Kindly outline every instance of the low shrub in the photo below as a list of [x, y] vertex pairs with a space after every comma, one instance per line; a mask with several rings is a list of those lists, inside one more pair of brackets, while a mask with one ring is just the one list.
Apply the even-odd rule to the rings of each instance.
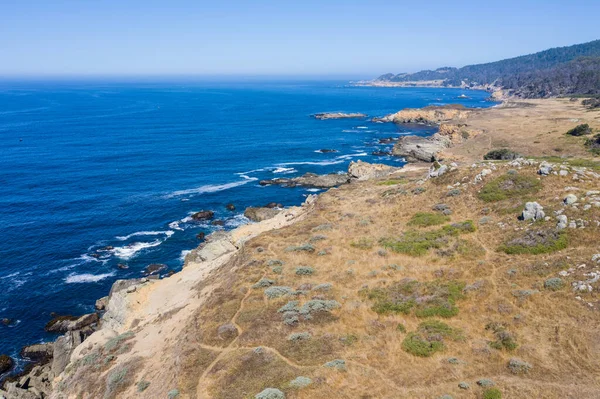
[[502, 394], [500, 390], [496, 388], [489, 388], [491, 389], [486, 389], [483, 393], [483, 399], [500, 399], [502, 398]]
[[571, 129], [566, 132], [567, 135], [574, 136], [582, 136], [587, 135], [592, 133], [592, 130], [588, 124], [581, 124]]
[[307, 266], [300, 266], [295, 269], [295, 274], [298, 275], [310, 275], [314, 274], [314, 268]]
[[272, 286], [265, 289], [264, 294], [270, 299], [278, 298], [283, 296], [292, 294], [294, 291], [292, 288], [284, 286]]
[[447, 222], [451, 219], [447, 216], [436, 213], [424, 212], [417, 212], [410, 220], [407, 225], [411, 226], [426, 227], [439, 225]]
[[300, 389], [304, 388], [312, 384], [312, 379], [307, 377], [301, 376], [298, 377], [294, 379], [295, 380], [290, 381], [289, 385], [291, 388]]
[[346, 369], [346, 364], [345, 360], [341, 359], [336, 359], [331, 361], [324, 364], [323, 366], [327, 368], [334, 368], [340, 371], [345, 371]]
[[406, 333], [406, 331], [407, 331], [405, 326], [401, 323], [399, 323], [396, 328], [396, 330], [402, 333]]
[[374, 244], [373, 241], [363, 237], [356, 241], [351, 242], [350, 245], [352, 247], [364, 250], [367, 250], [372, 248]]
[[451, 197], [455, 197], [461, 195], [461, 190], [457, 188], [455, 189], [451, 189], [451, 190], [447, 192], [446, 196]]
[[556, 291], [562, 289], [565, 285], [564, 281], [560, 278], [556, 277], [552, 278], [548, 278], [544, 283], [544, 288], [554, 291]]
[[511, 358], [508, 363], [508, 369], [514, 374], [525, 374], [529, 372], [533, 367], [531, 364], [520, 359], [516, 358]]
[[377, 313], [382, 314], [398, 313], [409, 314], [412, 312], [418, 317], [428, 317], [437, 316], [447, 318], [457, 315], [459, 310], [456, 305], [456, 301], [464, 297], [463, 291], [465, 284], [459, 281], [437, 281], [422, 283], [412, 279], [405, 279], [384, 289], [380, 288], [373, 289], [367, 292], [367, 297], [376, 302], [371, 309]]
[[288, 336], [288, 341], [292, 341], [294, 342], [301, 341], [305, 341], [311, 339], [311, 334], [307, 332], [300, 332], [298, 333], [293, 333]]
[[259, 288], [265, 288], [271, 286], [275, 283], [275, 281], [270, 279], [265, 278], [261, 278], [258, 282], [253, 285], [252, 287], [256, 289]]
[[409, 333], [402, 342], [402, 349], [413, 355], [421, 357], [429, 357], [436, 353], [444, 350], [445, 346], [443, 340], [447, 338], [454, 340], [462, 339], [462, 332], [447, 325], [439, 321], [431, 320], [420, 324], [417, 331]]
[[274, 388], [267, 388], [256, 395], [255, 394], [255, 399], [285, 399], [285, 395], [281, 390]]
[[477, 384], [478, 385], [484, 388], [486, 388], [493, 387], [495, 384], [495, 382], [491, 380], [487, 379], [481, 379], [476, 382]]
[[167, 395], [168, 399], [174, 399], [178, 397], [180, 393], [178, 389], [173, 389], [169, 391]]
[[483, 156], [484, 160], [511, 160], [516, 159], [520, 157], [520, 154], [517, 153], [511, 150], [507, 149], [503, 148], [505, 149], [498, 149], [490, 151], [486, 154]]
[[146, 390], [149, 387], [150, 383], [151, 382], [143, 380], [137, 383], [137, 390], [138, 392], [142, 392]]
[[486, 202], [493, 202], [530, 195], [538, 192], [541, 188], [541, 182], [535, 177], [523, 175], [504, 175], [490, 181], [484, 185], [478, 194], [478, 198]]
[[290, 246], [285, 249], [285, 252], [307, 252], [312, 253], [316, 250], [312, 244], [306, 243], [307, 244], [303, 244], [296, 246]]
[[600, 155], [600, 134], [598, 134], [591, 138], [586, 140], [584, 146], [591, 152], [595, 155]]
[[532, 254], [534, 255], [555, 252], [563, 249], [568, 246], [568, 238], [566, 232], [552, 229], [527, 230], [523, 235], [516, 237], [508, 241], [504, 244], [500, 246], [499, 250], [508, 254]]
[[122, 343], [131, 339], [134, 337], [134, 333], [131, 331], [127, 332], [119, 335], [111, 339], [105, 343], [104, 348], [106, 352], [112, 352], [119, 348]]
[[490, 323], [486, 326], [486, 330], [491, 330], [497, 340], [489, 342], [489, 344], [492, 348], [500, 350], [505, 349], [510, 351], [516, 349], [518, 345], [514, 336], [507, 330], [505, 325], [501, 323]]

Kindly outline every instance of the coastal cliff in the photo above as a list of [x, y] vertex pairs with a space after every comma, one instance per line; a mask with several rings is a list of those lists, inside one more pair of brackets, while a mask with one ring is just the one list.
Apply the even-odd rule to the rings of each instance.
[[[342, 398], [477, 397], [498, 391], [502, 397], [597, 398], [600, 390], [596, 376], [600, 361], [590, 354], [600, 338], [597, 292], [600, 288], [600, 255], [595, 244], [600, 234], [600, 165], [584, 147], [585, 138], [574, 139], [564, 134], [578, 123], [588, 123], [591, 129], [600, 129], [600, 116], [569, 100], [539, 100], [527, 103], [513, 103], [487, 110], [414, 110], [398, 119], [437, 124], [446, 145], [442, 163], [413, 165], [400, 169], [357, 162], [349, 166], [348, 183], [307, 199], [303, 206], [283, 209], [262, 222], [211, 236], [197, 249], [188, 254], [182, 271], [162, 280], [140, 279], [114, 283], [97, 330], [74, 348], [63, 371], [51, 380], [52, 398]], [[498, 147], [518, 151], [523, 157], [507, 161], [483, 161], [483, 155]], [[479, 132], [464, 136], [460, 129]]]

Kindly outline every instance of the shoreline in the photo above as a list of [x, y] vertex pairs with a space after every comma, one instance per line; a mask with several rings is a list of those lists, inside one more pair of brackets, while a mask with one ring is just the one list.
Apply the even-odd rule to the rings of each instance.
[[[209, 236], [207, 241], [187, 255], [183, 269], [165, 279], [140, 281], [135, 278], [133, 284], [116, 282], [112, 287], [119, 286], [119, 290], [112, 290], [102, 318], [102, 326], [84, 341], [75, 347], [69, 357], [69, 364], [77, 363], [96, 348], [102, 346], [108, 341], [116, 339], [134, 329], [139, 332], [143, 330], [146, 337], [154, 337], [152, 346], [146, 341], [142, 347], [135, 347], [139, 356], [150, 356], [161, 344], [160, 329], [167, 325], [171, 326], [171, 333], [178, 335], [177, 329], [172, 329], [173, 325], [183, 327], [186, 319], [192, 316], [192, 311], [202, 306], [210, 295], [211, 291], [214, 286], [210, 284], [211, 275], [232, 262], [248, 249], [244, 243], [264, 233], [298, 224], [317, 209], [319, 200], [323, 196], [332, 194], [328, 191], [316, 196], [310, 195], [302, 206], [289, 208], [273, 218], [258, 223], [240, 226], [228, 232]], [[408, 164], [396, 173], [424, 175], [430, 167], [422, 164]], [[198, 285], [207, 284], [196, 296], [195, 291]], [[487, 110], [481, 110], [474, 118], [484, 115]], [[56, 376], [53, 385], [61, 383], [60, 377]], [[451, 146], [448, 151], [454, 156], [458, 156]], [[515, 110], [503, 102], [504, 108]], [[482, 137], [490, 131], [483, 131]], [[461, 159], [464, 164], [469, 159]]]

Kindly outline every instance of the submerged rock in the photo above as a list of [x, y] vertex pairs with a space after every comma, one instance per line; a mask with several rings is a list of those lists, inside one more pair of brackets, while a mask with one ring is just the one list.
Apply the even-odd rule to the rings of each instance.
[[212, 211], [207, 210], [203, 210], [195, 213], [191, 216], [193, 220], [199, 221], [203, 221], [212, 219], [214, 216], [214, 212]]
[[144, 271], [144, 275], [148, 276], [149, 275], [154, 275], [159, 273], [162, 271], [167, 269], [167, 265], [163, 264], [151, 264], [146, 267]]
[[230, 203], [226, 205], [226, 209], [230, 211], [234, 211], [236, 208], [234, 204]]

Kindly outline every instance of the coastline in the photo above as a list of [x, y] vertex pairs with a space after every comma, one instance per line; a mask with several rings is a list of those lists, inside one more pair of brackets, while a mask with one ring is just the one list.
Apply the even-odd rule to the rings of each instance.
[[[108, 341], [121, 340], [125, 341], [129, 338], [119, 338], [135, 329], [135, 335], [145, 337], [128, 348], [119, 358], [119, 365], [136, 362], [138, 358], [150, 358], [156, 353], [166, 353], [172, 350], [170, 342], [180, 335], [196, 312], [208, 301], [218, 285], [215, 280], [223, 279], [226, 274], [242, 267], [239, 262], [249, 250], [262, 253], [271, 249], [244, 245], [255, 238], [270, 232], [299, 224], [309, 216], [321, 212], [320, 200], [324, 194], [330, 200], [338, 189], [334, 189], [318, 196], [310, 196], [301, 207], [287, 208], [273, 218], [254, 224], [241, 226], [229, 232], [208, 239], [206, 243], [186, 256], [184, 269], [168, 278], [158, 280], [136, 281], [131, 285], [114, 284], [121, 290], [111, 292], [100, 328], [74, 349], [69, 360], [71, 369], [85, 358], [106, 345]], [[457, 161], [462, 166], [480, 159], [478, 154], [492, 144], [494, 134], [489, 127], [489, 111], [473, 111], [466, 119], [475, 128], [482, 129], [481, 134], [448, 147], [444, 162]], [[430, 173], [429, 165], [420, 164], [414, 165], [409, 164], [393, 176], [412, 175], [419, 181], [424, 181]], [[498, 119], [504, 124], [511, 113], [531, 109], [508, 103], [503, 103]], [[556, 100], [539, 100], [526, 102], [541, 108]], [[343, 186], [342, 191], [360, 189], [361, 183]], [[53, 381], [53, 386], [59, 386], [66, 376], [62, 375]], [[550, 108], [540, 110], [547, 119]], [[157, 374], [153, 378], [166, 378], [166, 374]], [[206, 388], [198, 386], [199, 393]], [[75, 375], [69, 375], [71, 383]], [[382, 180], [380, 175], [375, 181]], [[240, 332], [234, 321], [235, 329]], [[478, 152], [472, 152], [477, 146]], [[371, 184], [367, 178], [365, 184]], [[481, 145], [487, 141], [486, 147]]]

